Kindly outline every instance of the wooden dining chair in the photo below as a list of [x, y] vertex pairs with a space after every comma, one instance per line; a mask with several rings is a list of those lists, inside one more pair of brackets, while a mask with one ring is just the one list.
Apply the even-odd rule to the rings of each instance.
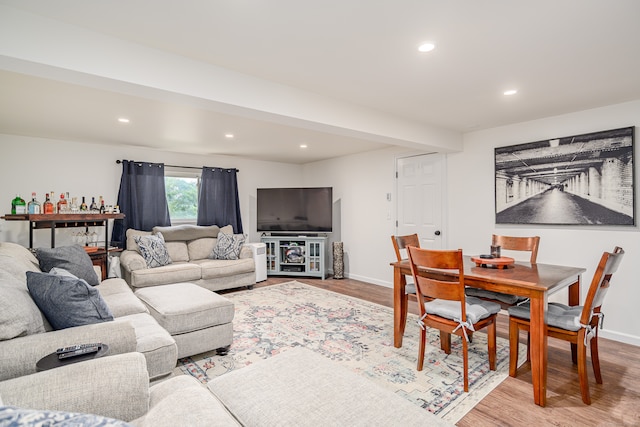
[[[570, 342], [572, 346], [572, 363], [577, 364], [582, 398], [584, 404], [591, 405], [591, 400], [589, 390], [586, 354], [587, 345], [590, 345], [591, 359], [596, 382], [602, 385], [602, 380], [598, 352], [598, 327], [603, 315], [601, 308], [606, 293], [610, 285], [612, 276], [616, 271], [624, 255], [624, 250], [617, 246], [612, 253], [607, 252], [603, 253], [591, 283], [586, 297], [584, 306], [568, 306], [563, 304], [552, 302], [548, 304], [547, 331], [548, 336]], [[530, 323], [530, 316], [529, 303], [509, 308], [509, 327], [510, 357], [509, 372], [511, 377], [516, 377], [519, 339], [519, 330], [525, 330], [529, 333]], [[530, 360], [529, 351], [526, 360]]]
[[[491, 246], [500, 246], [502, 251], [510, 251], [525, 252], [529, 253], [529, 264], [536, 264], [539, 244], [540, 240], [540, 236], [526, 237], [505, 236], [493, 234]], [[483, 299], [497, 302], [502, 308], [506, 309], [511, 306], [524, 302], [526, 298], [521, 297], [514, 295], [476, 288], [468, 287], [465, 293], [469, 296], [474, 296]]]
[[[490, 370], [496, 370], [496, 321], [500, 306], [493, 302], [485, 301], [472, 297], [466, 297], [464, 289], [464, 271], [462, 250], [430, 250], [409, 246], [408, 250], [411, 270], [416, 287], [419, 306], [421, 331], [417, 370], [423, 369], [427, 327], [440, 329], [441, 347], [447, 354], [451, 354], [451, 333], [462, 337], [464, 380], [464, 391], [468, 392], [469, 387], [468, 372], [468, 333], [487, 327], [489, 363]], [[448, 270], [452, 274], [425, 274], [421, 269], [429, 269]], [[426, 301], [425, 295], [435, 299]]]
[[[417, 234], [413, 234], [409, 235], [402, 235], [400, 236], [392, 235], [391, 238], [395, 253], [398, 261], [406, 260], [408, 257], [407, 247], [409, 246], [420, 247], [420, 242]], [[405, 293], [400, 307], [401, 317], [401, 334], [404, 334], [406, 324], [408, 309], [408, 302], [410, 298], [417, 301], [415, 284], [411, 282], [407, 282], [405, 289]]]

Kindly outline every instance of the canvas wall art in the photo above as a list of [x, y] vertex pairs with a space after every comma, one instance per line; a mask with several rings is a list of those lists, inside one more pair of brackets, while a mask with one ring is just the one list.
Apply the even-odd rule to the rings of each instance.
[[496, 224], [605, 225], [635, 226], [634, 127], [610, 130], [495, 148], [495, 196]]

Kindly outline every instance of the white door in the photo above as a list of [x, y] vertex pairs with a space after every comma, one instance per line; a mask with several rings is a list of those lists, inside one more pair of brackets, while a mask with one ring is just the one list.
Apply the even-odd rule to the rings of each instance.
[[396, 235], [418, 234], [421, 247], [431, 249], [443, 249], [444, 245], [443, 212], [444, 208], [443, 193], [444, 156], [440, 154], [428, 154], [397, 159], [396, 169], [397, 173], [397, 212]]

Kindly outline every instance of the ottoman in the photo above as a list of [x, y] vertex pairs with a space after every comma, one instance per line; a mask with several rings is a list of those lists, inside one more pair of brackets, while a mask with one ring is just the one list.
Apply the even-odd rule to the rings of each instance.
[[227, 352], [232, 342], [233, 336], [233, 328], [234, 306], [232, 302], [221, 296], [192, 283], [176, 283], [142, 288], [135, 291], [135, 295], [147, 306], [151, 314], [163, 328], [167, 330], [175, 340], [178, 348], [178, 358], [181, 358], [213, 350], [223, 354]]
[[425, 427], [454, 427], [451, 423], [444, 421], [426, 410], [386, 389], [363, 376], [359, 375], [321, 355], [304, 348], [297, 347], [253, 364], [237, 369], [214, 378], [207, 383], [207, 387], [226, 407], [243, 427], [278, 426], [295, 426], [299, 427], [336, 426], [363, 427], [382, 426]]

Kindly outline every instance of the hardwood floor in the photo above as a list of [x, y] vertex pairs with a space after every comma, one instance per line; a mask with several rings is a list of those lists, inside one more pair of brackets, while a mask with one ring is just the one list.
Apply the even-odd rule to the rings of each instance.
[[[536, 406], [533, 402], [530, 367], [526, 362], [519, 370], [517, 378], [509, 377], [487, 396], [456, 424], [460, 426], [579, 426], [640, 426], [640, 347], [599, 338], [599, 347], [603, 384], [596, 384], [589, 360], [589, 382], [592, 404], [586, 406], [581, 399], [577, 368], [572, 364], [569, 347], [566, 343], [550, 338], [548, 357], [549, 361], [547, 395], [547, 406], [543, 408]], [[392, 289], [350, 279], [325, 279], [297, 278], [301, 282], [387, 306], [393, 307]], [[498, 336], [508, 339], [508, 317], [501, 314], [498, 323]], [[257, 288], [295, 280], [289, 277], [269, 277], [267, 281], [256, 284]], [[409, 310], [417, 315], [417, 304], [411, 300]], [[527, 342], [523, 333], [520, 341]]]

